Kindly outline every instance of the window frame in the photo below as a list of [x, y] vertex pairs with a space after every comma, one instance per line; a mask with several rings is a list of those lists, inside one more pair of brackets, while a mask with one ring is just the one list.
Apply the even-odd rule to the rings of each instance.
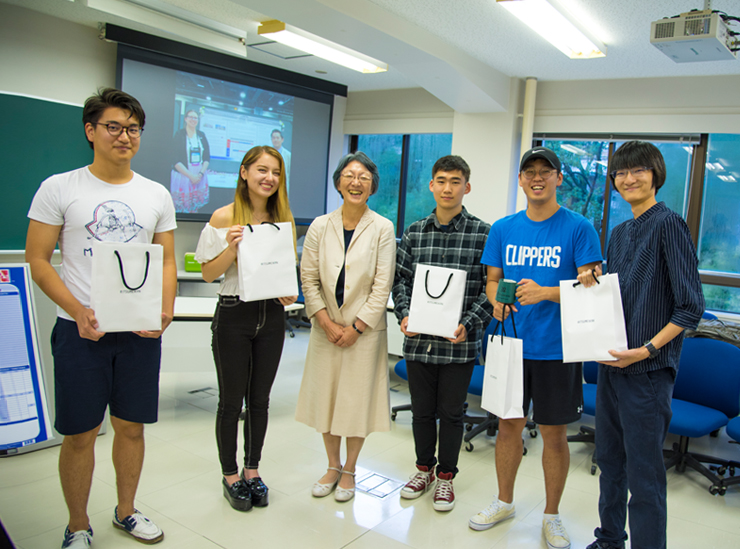
[[[689, 228], [694, 245], [698, 249], [705, 188], [709, 133], [683, 135], [659, 134], [554, 134], [534, 133], [532, 147], [541, 146], [544, 140], [577, 141], [609, 141], [608, 162], [607, 174], [611, 171], [611, 165], [615, 149], [615, 143], [632, 140], [642, 140], [652, 142], [679, 142], [692, 147], [688, 195], [688, 202], [686, 210], [686, 222]], [[699, 269], [700, 279], [703, 284], [740, 288], [740, 273], [711, 271]], [[609, 221], [611, 192], [612, 181], [608, 175], [605, 188], [604, 207], [602, 218], [601, 242], [602, 254], [606, 252], [605, 248]]]

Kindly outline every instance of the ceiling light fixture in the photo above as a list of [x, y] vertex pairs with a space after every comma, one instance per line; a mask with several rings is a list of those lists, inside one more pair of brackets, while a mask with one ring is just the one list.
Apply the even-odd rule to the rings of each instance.
[[273, 20], [261, 24], [258, 29], [258, 35], [346, 67], [364, 73], [374, 73], [387, 71], [388, 65], [359, 53], [282, 22]]
[[562, 52], [572, 59], [587, 59], [605, 57], [607, 49], [605, 45], [590, 34], [584, 26], [573, 17], [564, 6], [560, 5], [557, 0], [497, 0], [498, 4], [505, 8]]

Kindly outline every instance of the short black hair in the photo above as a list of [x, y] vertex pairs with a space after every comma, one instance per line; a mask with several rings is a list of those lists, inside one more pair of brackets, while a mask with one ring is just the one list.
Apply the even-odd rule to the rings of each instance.
[[283, 136], [284, 137], [281, 130], [279, 129], [275, 129], [271, 131], [271, 136], [275, 133], [279, 133], [282, 139]]
[[628, 141], [621, 146], [615, 153], [610, 164], [610, 176], [613, 188], [616, 190], [614, 179], [611, 174], [619, 170], [626, 170], [643, 166], [651, 169], [653, 174], [652, 182], [657, 194], [658, 190], [662, 187], [665, 182], [667, 173], [664, 159], [662, 154], [658, 148], [653, 144], [645, 141]]
[[[105, 110], [109, 108], [119, 108], [129, 112], [129, 118], [134, 116], [137, 120], [139, 125], [143, 130], [145, 123], [145, 113], [141, 105], [137, 99], [130, 95], [117, 89], [111, 88], [100, 88], [95, 95], [88, 98], [85, 102], [82, 115], [83, 127], [89, 123], [93, 124], [97, 123]], [[86, 140], [91, 148], [94, 148], [93, 143], [87, 139], [86, 134]]]
[[333, 175], [333, 182], [336, 189], [339, 190], [339, 185], [340, 177], [345, 168], [352, 162], [356, 161], [360, 163], [371, 173], [372, 181], [370, 196], [377, 192], [379, 185], [379, 172], [377, 167], [373, 161], [362, 151], [356, 151], [358, 152], [348, 154], [341, 159]]
[[469, 181], [471, 172], [469, 167], [465, 160], [461, 157], [456, 155], [448, 155], [438, 159], [433, 166], [432, 171], [432, 179], [434, 178], [437, 172], [442, 171], [446, 172], [457, 171], [461, 171], [466, 182]]

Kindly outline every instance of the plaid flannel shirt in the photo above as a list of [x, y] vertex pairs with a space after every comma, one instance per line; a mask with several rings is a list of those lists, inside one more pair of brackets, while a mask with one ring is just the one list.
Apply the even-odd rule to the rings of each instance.
[[464, 270], [468, 273], [460, 323], [467, 331], [467, 341], [455, 344], [441, 337], [420, 334], [414, 337], [404, 337], [404, 357], [408, 360], [434, 364], [464, 363], [475, 359], [480, 351], [482, 333], [492, 319], [493, 307], [485, 295], [486, 279], [486, 266], [480, 263], [490, 225], [471, 215], [463, 207], [462, 211], [450, 221], [450, 231], [443, 231], [435, 213], [410, 225], [404, 233], [397, 251], [396, 273], [393, 289], [394, 311], [400, 323], [409, 313], [416, 263]]

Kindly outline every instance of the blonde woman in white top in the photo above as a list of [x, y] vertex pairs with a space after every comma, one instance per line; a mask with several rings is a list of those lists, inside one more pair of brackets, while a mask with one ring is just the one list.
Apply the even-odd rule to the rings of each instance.
[[[269, 398], [282, 352], [284, 337], [284, 306], [295, 302], [297, 296], [248, 302], [240, 301], [238, 288], [237, 249], [245, 225], [267, 222], [292, 222], [295, 240], [295, 228], [286, 193], [284, 162], [280, 154], [271, 146], [257, 146], [248, 151], [241, 164], [234, 202], [215, 211], [201, 235], [196, 252], [196, 260], [201, 263], [204, 281], [211, 282], [223, 274], [224, 279], [219, 290], [219, 299], [212, 325], [212, 345], [219, 385], [219, 403], [217, 412], [216, 433], [223, 478], [223, 494], [235, 510], [248, 511], [254, 506], [263, 507], [268, 504], [268, 489], [260, 478], [258, 468], [267, 427]], [[243, 402], [246, 408], [244, 427], [244, 465], [240, 472], [237, 460], [238, 419]]]

